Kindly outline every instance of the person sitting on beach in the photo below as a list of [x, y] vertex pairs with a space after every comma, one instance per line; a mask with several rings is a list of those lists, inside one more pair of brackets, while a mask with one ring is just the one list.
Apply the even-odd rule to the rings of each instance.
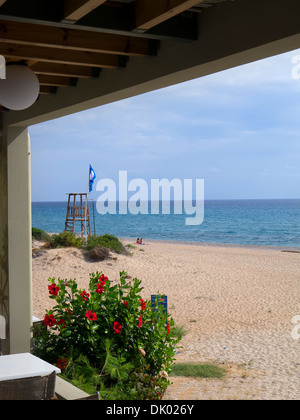
[[136, 244], [140, 244], [140, 238], [137, 238], [136, 243]]

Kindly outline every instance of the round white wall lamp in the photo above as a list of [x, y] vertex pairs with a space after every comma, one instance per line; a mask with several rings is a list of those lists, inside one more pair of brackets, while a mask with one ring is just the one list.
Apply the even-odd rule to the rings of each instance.
[[21, 64], [7, 64], [6, 71], [6, 79], [0, 79], [0, 104], [11, 110], [23, 110], [31, 106], [38, 99], [40, 87], [38, 79], [34, 72], [25, 65]]

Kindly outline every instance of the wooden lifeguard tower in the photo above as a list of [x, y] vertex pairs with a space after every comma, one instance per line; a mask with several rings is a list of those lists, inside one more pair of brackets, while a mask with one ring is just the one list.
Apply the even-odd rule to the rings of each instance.
[[80, 226], [80, 233], [77, 233], [82, 237], [87, 236], [91, 236], [91, 231], [89, 211], [88, 201], [88, 197], [87, 193], [68, 193], [68, 203], [66, 219], [65, 226], [65, 231], [71, 232], [77, 235], [76, 228], [76, 221]]

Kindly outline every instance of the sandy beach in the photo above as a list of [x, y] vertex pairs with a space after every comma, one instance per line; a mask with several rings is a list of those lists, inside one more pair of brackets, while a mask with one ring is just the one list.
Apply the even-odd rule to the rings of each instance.
[[[177, 362], [211, 362], [227, 368], [227, 376], [221, 380], [207, 380], [172, 378], [173, 384], [169, 388], [164, 398], [171, 400], [241, 399], [253, 400], [262, 399], [298, 400], [300, 395], [300, 339], [292, 338], [292, 331], [295, 326], [292, 322], [293, 317], [300, 314], [300, 252], [285, 252], [281, 249], [227, 246], [210, 246], [149, 241], [145, 238], [146, 245], [139, 245], [129, 249], [131, 255], [120, 255], [112, 254], [110, 259], [102, 262], [89, 262], [84, 259], [82, 251], [73, 248], [48, 250], [33, 259], [33, 315], [42, 318], [51, 305], [47, 289], [49, 277], [76, 278], [81, 289], [88, 287], [89, 273], [101, 271], [112, 280], [118, 280], [120, 270], [126, 270], [130, 276], [139, 278], [142, 282], [144, 299], [150, 299], [150, 295], [159, 292], [168, 296], [168, 309], [178, 326], [183, 326], [187, 332], [177, 355]], [[33, 247], [38, 247], [39, 243], [34, 243]]]

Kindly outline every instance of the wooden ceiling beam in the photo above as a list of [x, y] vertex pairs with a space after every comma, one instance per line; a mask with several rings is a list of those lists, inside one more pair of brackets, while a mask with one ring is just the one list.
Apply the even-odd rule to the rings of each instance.
[[68, 77], [62, 76], [57, 76], [41, 75], [37, 75], [38, 79], [41, 86], [53, 86], [57, 87], [66, 86], [75, 86], [76, 84], [74, 79]]
[[37, 74], [45, 75], [62, 76], [67, 76], [77, 78], [89, 78], [98, 77], [101, 70], [97, 68], [88, 67], [76, 65], [72, 65], [56, 63], [38, 62], [28, 66]]
[[[185, 15], [180, 14], [147, 31], [137, 30], [135, 27], [135, 3], [121, 3], [122, 7], [120, 7], [120, 3], [113, 3], [108, 1], [76, 22], [68, 21], [63, 21], [63, 0], [53, 0], [50, 2], [38, 0], [30, 0], [19, 2], [17, 9], [15, 4], [17, 0], [8, 1], [0, 9], [0, 22], [5, 21], [10, 21], [24, 23], [38, 24], [42, 26], [64, 29], [73, 29], [84, 31], [91, 33], [102, 33], [125, 36], [143, 38], [154, 40], [185, 40], [183, 41], [195, 40], [195, 30], [197, 30], [195, 22], [190, 18], [192, 14]], [[115, 4], [119, 7], [110, 7]], [[164, 2], [166, 0], [158, 0]], [[157, 0], [150, 0], [156, 2]]]
[[136, 28], [141, 31], [146, 31], [166, 21], [179, 14], [206, 0], [136, 0]]
[[47, 62], [65, 64], [69, 64], [92, 67], [107, 68], [115, 68], [125, 65], [125, 61], [120, 59], [123, 58], [115, 55], [95, 53], [80, 51], [72, 51], [54, 48], [37, 47], [29, 46], [0, 43], [0, 55], [7, 57], [14, 57], [14, 59], [18, 58], [20, 60], [35, 60], [41, 62]]
[[40, 92], [38, 93], [43, 94], [56, 94], [57, 90], [57, 87], [51, 86], [40, 86]]
[[64, 0], [64, 20], [68, 21], [69, 22], [75, 22], [79, 20], [86, 15], [106, 2], [108, 0]]
[[118, 35], [92, 32], [73, 29], [62, 28], [26, 23], [7, 21], [0, 21], [0, 42], [11, 43], [21, 45], [44, 46], [55, 48], [60, 48], [73, 50], [133, 56], [146, 56], [150, 54], [155, 54], [155, 41], [144, 38], [132, 37], [124, 35]]

